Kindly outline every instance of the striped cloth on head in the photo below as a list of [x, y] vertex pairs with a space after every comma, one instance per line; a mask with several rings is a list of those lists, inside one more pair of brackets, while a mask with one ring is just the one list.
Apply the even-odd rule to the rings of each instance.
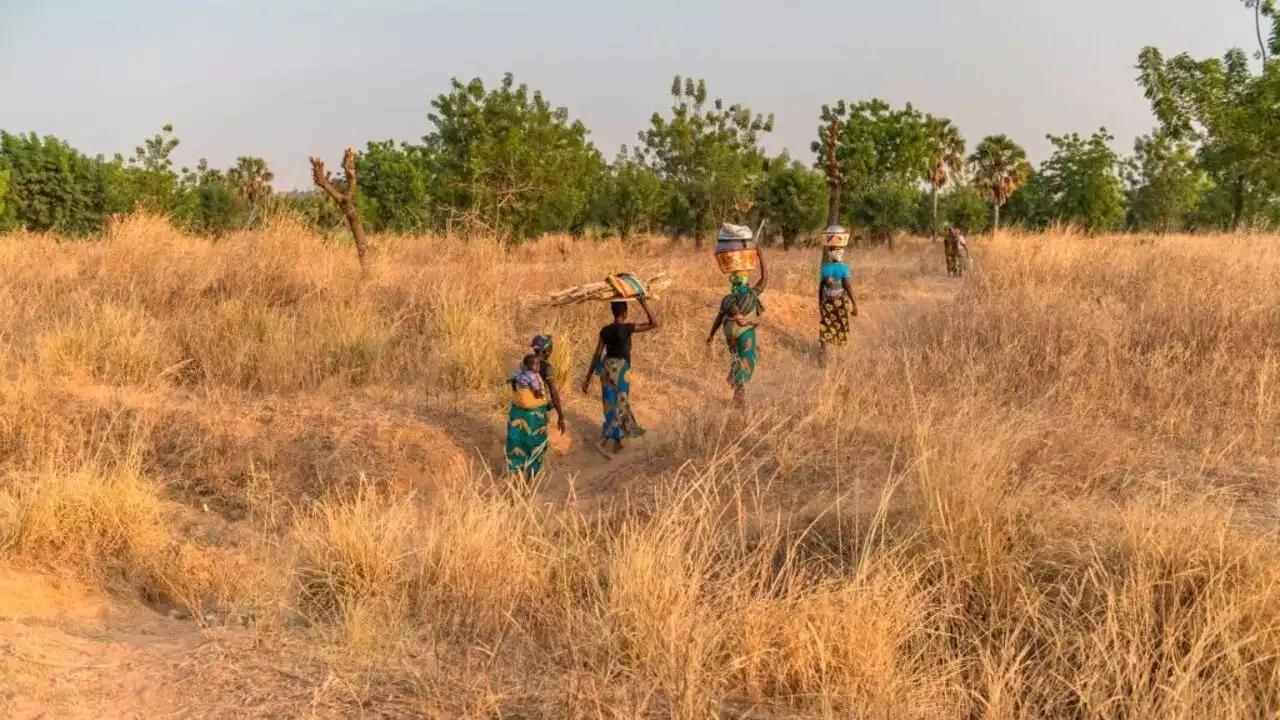
[[623, 273], [608, 277], [607, 281], [613, 289], [619, 299], [625, 299], [639, 297], [643, 297], [647, 295], [647, 290], [641, 281], [633, 275], [629, 273]]

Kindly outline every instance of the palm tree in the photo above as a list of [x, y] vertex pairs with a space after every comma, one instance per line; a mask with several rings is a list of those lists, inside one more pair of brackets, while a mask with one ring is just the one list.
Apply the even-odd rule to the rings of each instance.
[[928, 121], [926, 182], [930, 185], [932, 198], [932, 233], [935, 240], [938, 236], [938, 219], [939, 191], [962, 172], [964, 164], [965, 142], [955, 125], [947, 118], [931, 118]]
[[271, 183], [275, 178], [263, 158], [242, 156], [237, 158], [236, 165], [227, 171], [227, 176], [234, 190], [248, 206], [250, 213], [246, 223], [247, 228], [256, 218], [260, 203], [272, 194]]
[[1014, 192], [1026, 184], [1030, 176], [1031, 167], [1027, 160], [1025, 150], [1004, 134], [985, 138], [968, 159], [974, 176], [974, 183], [993, 205], [993, 235], [999, 228], [999, 217], [1000, 209]]

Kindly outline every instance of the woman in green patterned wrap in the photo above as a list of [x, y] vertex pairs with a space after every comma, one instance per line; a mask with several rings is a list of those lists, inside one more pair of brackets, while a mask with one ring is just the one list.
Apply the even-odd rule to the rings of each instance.
[[760, 315], [765, 311], [760, 297], [767, 284], [767, 273], [763, 254], [758, 250], [760, 276], [754, 287], [750, 285], [747, 273], [743, 272], [730, 275], [731, 291], [723, 298], [707, 339], [708, 346], [712, 343], [718, 330], [722, 331], [731, 356], [728, 381], [733, 390], [735, 404], [741, 407], [746, 405], [745, 387], [752, 377], [758, 361], [758, 347], [756, 329]]

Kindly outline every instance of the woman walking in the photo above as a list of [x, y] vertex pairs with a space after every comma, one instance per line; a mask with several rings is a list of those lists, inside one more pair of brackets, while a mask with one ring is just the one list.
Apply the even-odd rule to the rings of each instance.
[[757, 250], [760, 276], [754, 287], [749, 284], [749, 278], [746, 272], [737, 272], [730, 275], [730, 292], [722, 299], [718, 313], [711, 327], [707, 340], [708, 346], [712, 343], [718, 330], [722, 331], [731, 356], [731, 361], [727, 380], [734, 393], [734, 403], [741, 408], [746, 404], [745, 387], [752, 377], [758, 361], [758, 347], [755, 329], [764, 310], [760, 297], [767, 284], [767, 273], [763, 253]]
[[660, 323], [642, 296], [638, 301], [646, 316], [646, 323], [634, 324], [628, 322], [628, 303], [617, 301], [610, 303], [614, 321], [600, 330], [597, 345], [582, 386], [583, 393], [589, 393], [592, 376], [599, 375], [601, 382], [601, 397], [604, 414], [602, 426], [602, 439], [606, 444], [612, 441], [614, 451], [622, 451], [624, 438], [644, 436], [644, 429], [640, 427], [632, 411], [629, 399], [632, 335], [656, 330]]
[[827, 246], [824, 250], [824, 257], [821, 265], [818, 292], [818, 300], [820, 312], [820, 351], [825, 361], [828, 346], [843, 346], [847, 341], [851, 315], [856, 317], [858, 313], [857, 305], [850, 282], [851, 278], [851, 270], [843, 261], [843, 248]]
[[550, 335], [538, 335], [531, 343], [532, 353], [525, 357], [519, 370], [508, 379], [512, 394], [508, 417], [505, 451], [507, 473], [531, 480], [541, 473], [548, 448], [548, 421], [549, 411], [555, 410], [558, 430], [563, 434], [566, 429], [558, 387], [557, 373], [549, 360], [553, 345]]

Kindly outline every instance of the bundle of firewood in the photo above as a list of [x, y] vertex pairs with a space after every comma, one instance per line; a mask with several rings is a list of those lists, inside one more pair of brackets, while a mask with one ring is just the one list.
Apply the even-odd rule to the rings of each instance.
[[[572, 287], [542, 296], [538, 299], [540, 304], [551, 306], [559, 306], [590, 301], [631, 301], [637, 297], [623, 297], [607, 279]], [[658, 295], [672, 284], [673, 280], [664, 273], [660, 273], [645, 281], [643, 296], [647, 299], [656, 299]]]

